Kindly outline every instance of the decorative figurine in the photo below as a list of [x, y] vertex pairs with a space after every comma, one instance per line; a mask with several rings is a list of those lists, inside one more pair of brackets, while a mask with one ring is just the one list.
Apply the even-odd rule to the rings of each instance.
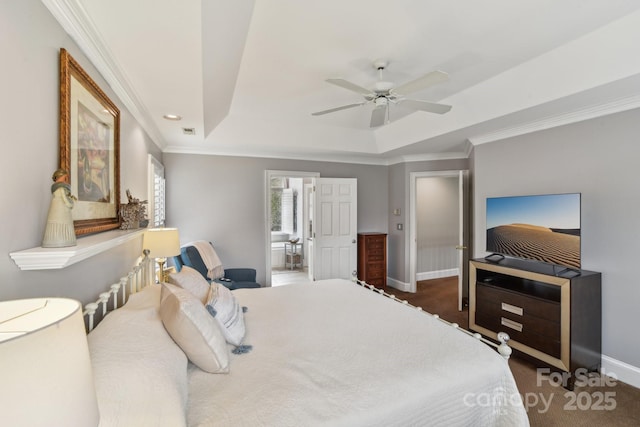
[[129, 188], [126, 192], [128, 200], [128, 204], [120, 204], [120, 210], [121, 224], [120, 229], [126, 230], [131, 229], [137, 229], [141, 227], [145, 228], [148, 224], [148, 220], [145, 219], [146, 213], [146, 207], [143, 205], [147, 204], [147, 201], [140, 201], [139, 199], [132, 197]]
[[54, 183], [51, 187], [52, 198], [48, 213], [47, 221], [42, 244], [42, 247], [49, 248], [76, 246], [76, 240], [75, 230], [71, 211], [77, 198], [71, 194], [67, 170], [60, 168], [55, 171], [52, 177]]

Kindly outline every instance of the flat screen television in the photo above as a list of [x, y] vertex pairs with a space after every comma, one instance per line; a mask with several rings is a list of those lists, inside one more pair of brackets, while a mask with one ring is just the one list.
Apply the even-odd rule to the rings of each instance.
[[580, 223], [581, 217], [581, 193], [572, 193], [568, 194], [552, 194], [486, 198], [486, 251], [500, 255], [539, 261], [572, 269], [580, 269], [581, 265]]

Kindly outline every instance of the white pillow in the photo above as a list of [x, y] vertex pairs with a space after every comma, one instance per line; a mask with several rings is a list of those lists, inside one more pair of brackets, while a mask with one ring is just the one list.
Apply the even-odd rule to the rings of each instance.
[[160, 285], [146, 286], [142, 291], [131, 295], [124, 306], [108, 314], [87, 337], [91, 358], [100, 415], [100, 426], [134, 425], [138, 427], [173, 427], [186, 426], [186, 412], [188, 398], [187, 359], [184, 353], [169, 335], [163, 325], [158, 312], [161, 292]]
[[191, 362], [206, 372], [215, 373], [229, 373], [229, 359], [228, 348], [219, 326], [215, 320], [211, 318], [204, 306], [192, 293], [174, 285], [163, 283], [162, 288], [160, 307], [160, 316], [165, 327], [169, 334], [184, 352]]
[[241, 308], [232, 292], [222, 284], [214, 282], [211, 285], [205, 305], [207, 310], [217, 321], [227, 342], [236, 346], [240, 346], [245, 334], [245, 327], [242, 306]]
[[206, 301], [210, 286], [208, 281], [196, 270], [187, 266], [183, 266], [180, 272], [169, 273], [169, 283], [180, 287], [192, 293], [203, 303]]

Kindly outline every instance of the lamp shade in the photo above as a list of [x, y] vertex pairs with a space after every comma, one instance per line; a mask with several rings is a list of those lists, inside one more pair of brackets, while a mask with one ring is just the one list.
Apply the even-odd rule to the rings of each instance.
[[3, 408], [0, 412], [0, 426], [98, 426], [99, 414], [81, 306], [78, 301], [60, 298], [39, 298], [0, 302], [0, 401]]
[[150, 229], [145, 232], [143, 240], [143, 249], [146, 249], [150, 251], [149, 256], [153, 258], [162, 258], [174, 256], [180, 254], [180, 246], [178, 230], [177, 228], [157, 228], [155, 229]]

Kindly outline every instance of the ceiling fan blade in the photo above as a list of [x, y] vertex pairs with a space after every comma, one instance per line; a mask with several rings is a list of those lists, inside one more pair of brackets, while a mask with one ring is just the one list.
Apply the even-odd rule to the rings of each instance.
[[367, 102], [359, 102], [361, 103], [356, 103], [342, 106], [325, 110], [317, 112], [312, 113], [312, 115], [317, 116], [326, 114], [338, 111], [355, 107], [364, 105]]
[[415, 110], [419, 110], [433, 113], [442, 114], [446, 113], [451, 110], [452, 106], [448, 105], [435, 103], [431, 102], [418, 100], [407, 99], [398, 101], [398, 105], [402, 107], [408, 107]]
[[327, 79], [326, 81], [330, 83], [360, 94], [366, 97], [369, 96], [376, 96], [372, 91], [343, 79]]
[[385, 122], [386, 117], [388, 109], [388, 105], [377, 106], [377, 107], [373, 109], [371, 117], [370, 127], [375, 127], [382, 126]]
[[414, 80], [401, 85], [393, 89], [392, 91], [397, 94], [404, 95], [419, 91], [435, 84], [447, 81], [448, 79], [448, 74], [444, 72], [440, 71], [433, 71], [421, 77]]

